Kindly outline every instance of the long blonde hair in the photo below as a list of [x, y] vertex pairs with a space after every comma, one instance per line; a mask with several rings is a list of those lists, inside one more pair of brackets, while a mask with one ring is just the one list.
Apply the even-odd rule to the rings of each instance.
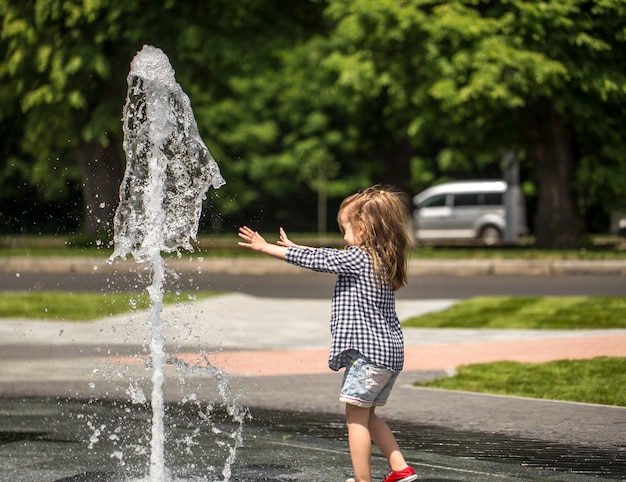
[[337, 218], [341, 229], [340, 217], [344, 216], [359, 237], [360, 247], [368, 251], [372, 258], [374, 272], [377, 279], [384, 282], [395, 291], [407, 284], [407, 277], [408, 251], [413, 241], [410, 219], [409, 200], [407, 195], [390, 186], [375, 185], [350, 196], [343, 200], [340, 206]]

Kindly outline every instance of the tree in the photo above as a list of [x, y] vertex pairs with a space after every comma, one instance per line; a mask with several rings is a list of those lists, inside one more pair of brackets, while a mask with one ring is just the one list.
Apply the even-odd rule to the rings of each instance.
[[[236, 2], [225, 0], [224, 5], [205, 15], [187, 16], [187, 22], [181, 30], [195, 32], [196, 42], [180, 53], [191, 68], [184, 76], [190, 81], [182, 84], [191, 86], [189, 93], [201, 133], [210, 143], [209, 148], [219, 163], [227, 184], [214, 194], [212, 201], [227, 223], [253, 222], [258, 226], [273, 226], [291, 217], [293, 229], [306, 229], [307, 223], [303, 222], [310, 207], [309, 196], [304, 193], [302, 176], [293, 172], [288, 167], [307, 157], [302, 151], [293, 159], [283, 148], [283, 141], [291, 135], [282, 119], [285, 112], [278, 112], [280, 101], [287, 93], [280, 88], [287, 84], [297, 86], [301, 79], [291, 78], [281, 69], [283, 53], [293, 49], [324, 28], [321, 15], [323, 3], [317, 1], [295, 2], [288, 0], [251, 0]], [[215, 25], [207, 27], [206, 18], [216, 17]], [[230, 8], [233, 15], [224, 15]], [[216, 225], [221, 220], [212, 220]]]
[[[538, 193], [538, 211], [536, 221], [537, 245], [561, 248], [578, 246], [583, 229], [579, 198], [586, 198], [601, 185], [612, 202], [624, 196], [626, 157], [622, 154], [624, 145], [616, 133], [624, 120], [626, 100], [626, 68], [624, 52], [626, 3], [622, 1], [554, 0], [547, 2], [515, 1], [497, 2], [452, 2], [432, 7], [431, 36], [440, 35], [439, 26], [443, 26], [446, 40], [436, 44], [444, 47], [445, 68], [452, 73], [433, 85], [453, 89], [439, 96], [444, 105], [463, 111], [470, 105], [468, 122], [476, 115], [495, 121], [507, 109], [517, 120], [512, 126], [518, 134], [514, 139], [506, 138], [519, 150], [523, 150], [534, 167]], [[603, 182], [597, 184], [582, 174], [591, 161], [602, 174]], [[620, 185], [605, 182], [607, 177], [618, 177]]]
[[260, 223], [290, 220], [295, 229], [308, 228], [317, 204], [310, 193], [318, 193], [321, 213], [326, 197], [332, 205], [348, 193], [373, 182], [390, 182], [413, 192], [444, 178], [484, 176], [498, 171], [503, 152], [514, 151], [538, 187], [537, 244], [549, 247], [573, 247], [584, 231], [583, 216], [600, 206], [607, 211], [626, 198], [625, 142], [620, 129], [624, 125], [626, 83], [625, 0], [313, 0], [293, 3], [286, 0], [212, 0], [208, 2], [161, 2], [110, 0], [0, 0], [2, 23], [0, 74], [2, 147], [4, 167], [0, 172], [2, 186], [19, 179], [49, 200], [68, 202], [78, 184], [84, 189], [85, 228], [92, 230], [107, 222], [115, 204], [121, 163], [121, 114], [130, 60], [145, 42], [162, 48], [168, 55], [184, 90], [189, 94], [201, 134], [221, 168], [228, 185], [210, 198], [230, 223], [237, 217]]
[[115, 84], [115, 73], [120, 64], [120, 56], [112, 59], [107, 51], [112, 24], [110, 17], [102, 26], [102, 14], [99, 4], [86, 2], [12, 2], [4, 0], [0, 4], [3, 20], [2, 31], [3, 55], [0, 76], [11, 93], [9, 98], [19, 104], [23, 118], [20, 138], [23, 163], [30, 166], [30, 182], [45, 199], [59, 199], [69, 195], [68, 188], [78, 181], [82, 187], [84, 229], [91, 232], [107, 228], [117, 203], [117, 188], [121, 179], [121, 165], [119, 143], [119, 111], [114, 113], [115, 105], [120, 105], [123, 99], [123, 87]]
[[[283, 71], [291, 86], [281, 83], [280, 107], [290, 113], [284, 117], [293, 147], [315, 142], [319, 132], [338, 132], [338, 148], [344, 156], [365, 160], [363, 173], [407, 187], [412, 167], [413, 180], [424, 174], [415, 170], [418, 166], [425, 171], [422, 181], [433, 181], [433, 174], [498, 163], [504, 151], [513, 150], [534, 167], [539, 205], [536, 221], [537, 244], [546, 247], [564, 248], [578, 246], [583, 229], [578, 198], [583, 192], [592, 195], [600, 185], [609, 186], [602, 199], [609, 203], [626, 194], [624, 143], [618, 132], [625, 119], [626, 65], [624, 58], [626, 3], [620, 0], [555, 0], [540, 2], [525, 0], [416, 0], [401, 2], [393, 0], [329, 0], [325, 13], [330, 32], [284, 54]], [[307, 127], [311, 118], [323, 120], [313, 132]], [[581, 175], [597, 169], [593, 179]], [[328, 141], [319, 143], [329, 149]], [[301, 90], [302, 95], [288, 95]]]
[[[222, 148], [223, 135], [214, 128], [220, 124], [211, 110], [213, 105], [232, 97], [231, 78], [236, 74], [251, 75], [273, 63], [272, 52], [280, 46], [288, 45], [317, 25], [319, 5], [307, 2], [295, 7], [285, 0], [254, 0], [197, 2], [104, 0], [89, 2], [78, 0], [0, 0], [2, 23], [0, 73], [3, 97], [0, 125], [9, 127], [16, 118], [22, 119], [18, 130], [20, 153], [18, 162], [11, 164], [28, 173], [28, 181], [45, 197], [56, 199], [74, 195], [70, 188], [78, 182], [82, 187], [83, 211], [83, 229], [88, 232], [109, 229], [116, 206], [122, 170], [121, 133], [120, 117], [126, 90], [125, 80], [131, 59], [145, 42], [165, 50], [178, 74], [178, 80], [192, 99], [202, 134], [216, 142], [209, 146], [219, 160], [231, 153]], [[5, 172], [5, 180], [15, 175], [16, 167]], [[226, 171], [238, 169], [223, 165]], [[228, 201], [218, 199], [228, 208]]]

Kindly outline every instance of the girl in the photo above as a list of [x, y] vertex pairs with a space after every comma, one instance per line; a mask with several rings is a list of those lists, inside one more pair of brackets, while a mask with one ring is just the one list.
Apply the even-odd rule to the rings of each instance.
[[403, 367], [404, 353], [403, 336], [395, 309], [395, 291], [407, 283], [407, 253], [411, 241], [408, 202], [405, 196], [393, 189], [374, 186], [347, 198], [342, 202], [338, 214], [338, 221], [348, 247], [343, 250], [300, 246], [290, 241], [283, 229], [279, 230], [280, 240], [275, 244], [270, 244], [258, 233], [247, 227], [239, 228], [239, 245], [309, 269], [338, 275], [332, 301], [331, 326], [332, 339], [328, 366], [335, 371], [346, 367], [339, 400], [346, 403], [346, 419], [351, 456], [356, 482], [371, 482], [371, 440], [375, 443], [390, 463], [390, 472], [383, 482], [408, 482], [417, 479], [415, 471], [407, 465], [393, 434], [385, 422], [375, 414], [375, 407], [385, 405], [395, 380]]

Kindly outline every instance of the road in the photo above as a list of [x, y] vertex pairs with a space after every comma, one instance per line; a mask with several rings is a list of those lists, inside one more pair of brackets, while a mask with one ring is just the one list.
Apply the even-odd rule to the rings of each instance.
[[[509, 295], [518, 296], [626, 296], [626, 277], [605, 275], [520, 276], [494, 275], [468, 276], [434, 275], [412, 276], [407, 287], [398, 292], [398, 299], [462, 299], [480, 295], [501, 296]], [[262, 297], [325, 299], [332, 295], [335, 278], [331, 275], [308, 272], [304, 274], [267, 274], [263, 275], [210, 273], [182, 273], [177, 281], [170, 279], [167, 290], [206, 290], [239, 292]], [[110, 292], [141, 291], [151, 283], [148, 277], [136, 273], [110, 274], [96, 274], [57, 273], [49, 274], [27, 273], [0, 273], [0, 291], [60, 290], [70, 292]]]

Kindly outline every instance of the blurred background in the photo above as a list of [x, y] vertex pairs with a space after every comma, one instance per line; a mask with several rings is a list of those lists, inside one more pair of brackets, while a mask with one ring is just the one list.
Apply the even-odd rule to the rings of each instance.
[[241, 223], [274, 232], [280, 224], [292, 232], [321, 233], [336, 232], [336, 211], [341, 198], [373, 183], [392, 183], [413, 196], [434, 185], [451, 180], [502, 179], [513, 175], [525, 202], [524, 221], [534, 247], [570, 250], [588, 244], [591, 235], [616, 233], [626, 209], [626, 3], [621, 0], [473, 0], [208, 0], [204, 1], [90, 0], [0, 0], [0, 235], [48, 235], [81, 237], [88, 243], [109, 241], [124, 167], [121, 114], [125, 99], [130, 61], [145, 43], [159, 47], [167, 54], [184, 91], [189, 95], [201, 135], [228, 183], [221, 189], [209, 192], [201, 223], [201, 234], [233, 233]]

